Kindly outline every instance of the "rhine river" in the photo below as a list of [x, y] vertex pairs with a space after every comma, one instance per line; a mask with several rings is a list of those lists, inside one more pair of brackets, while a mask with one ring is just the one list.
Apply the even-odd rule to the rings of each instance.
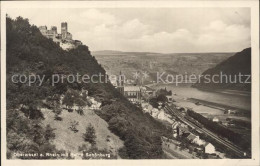
[[222, 92], [224, 93], [219, 92], [215, 92], [199, 90], [198, 89], [187, 86], [184, 87], [172, 85], [152, 85], [151, 87], [155, 89], [159, 89], [167, 87], [165, 89], [170, 90], [179, 97], [184, 99], [187, 98], [193, 98], [222, 104], [238, 108], [244, 109], [250, 111], [251, 109], [251, 94], [249, 93], [243, 93], [235, 92], [235, 93], [228, 91]]

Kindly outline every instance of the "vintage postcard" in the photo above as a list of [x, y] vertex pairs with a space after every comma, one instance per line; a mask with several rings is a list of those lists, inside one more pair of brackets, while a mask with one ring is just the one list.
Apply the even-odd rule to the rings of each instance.
[[259, 165], [259, 7], [259, 1], [195, 1], [1, 1], [1, 132], [2, 142], [1, 155], [3, 165], [108, 165], [112, 164], [125, 165], [135, 164], [150, 165], [190, 165], [196, 163], [200, 165]]

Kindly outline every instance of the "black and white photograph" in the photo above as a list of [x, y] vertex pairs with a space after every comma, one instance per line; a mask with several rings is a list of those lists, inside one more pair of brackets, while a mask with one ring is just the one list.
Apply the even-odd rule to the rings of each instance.
[[1, 124], [2, 146], [1, 153], [6, 162], [46, 160], [51, 161], [66, 161], [91, 160], [116, 160], [124, 161], [140, 159], [171, 162], [194, 161], [209, 161], [213, 162], [230, 161], [238, 165], [259, 165], [259, 9], [254, 7], [259, 5], [257, 1], [237, 2], [233, 1], [213, 3], [205, 2], [196, 3], [158, 2], [122, 2], [52, 1], [8, 2], [1, 2]]

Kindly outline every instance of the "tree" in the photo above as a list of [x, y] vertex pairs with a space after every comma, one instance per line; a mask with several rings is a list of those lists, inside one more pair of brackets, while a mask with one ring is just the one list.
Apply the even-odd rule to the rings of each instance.
[[84, 115], [83, 108], [84, 107], [86, 106], [86, 102], [82, 99], [81, 98], [77, 98], [75, 101], [75, 103], [78, 107], [78, 109], [76, 110], [78, 114], [83, 115]]
[[72, 107], [74, 103], [73, 102], [73, 98], [72, 94], [71, 94], [67, 92], [64, 97], [62, 101], [62, 104], [66, 105], [66, 107], [71, 108]]
[[166, 96], [162, 94], [161, 94], [157, 97], [157, 101], [166, 102], [168, 100]]
[[157, 98], [151, 98], [149, 102], [154, 108], [158, 108], [159, 104], [157, 102]]
[[75, 103], [80, 109], [84, 109], [82, 108], [85, 107], [87, 105], [85, 101], [83, 99], [79, 98], [78, 97], [75, 101]]
[[53, 131], [56, 129], [51, 128], [49, 124], [46, 126], [45, 133], [45, 135], [44, 136], [47, 141], [53, 140], [55, 137], [55, 133]]
[[35, 143], [39, 146], [43, 145], [45, 142], [44, 134], [44, 130], [38, 121], [34, 121], [32, 127], [32, 128], [30, 132], [31, 137], [34, 143]]
[[62, 105], [63, 104], [67, 105], [65, 106], [69, 108], [73, 107], [73, 106], [80, 97], [77, 91], [75, 90], [69, 89], [71, 90], [69, 90], [66, 92], [64, 97], [62, 101]]
[[93, 126], [90, 124], [89, 124], [86, 129], [86, 131], [83, 135], [84, 141], [91, 143], [93, 145], [97, 144], [96, 143], [96, 139], [95, 141], [96, 137], [95, 130]]

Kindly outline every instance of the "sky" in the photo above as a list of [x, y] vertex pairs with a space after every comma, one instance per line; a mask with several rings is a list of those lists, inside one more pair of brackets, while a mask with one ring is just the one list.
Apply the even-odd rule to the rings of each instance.
[[73, 39], [80, 40], [89, 47], [91, 51], [106, 50], [167, 53], [212, 52], [238, 52], [250, 46], [250, 8], [104, 8], [56, 9], [52, 8], [22, 9], [17, 8], [15, 9], [8, 9], [7, 14], [12, 18], [19, 16], [29, 19], [30, 23], [38, 26], [45, 25], [49, 28], [56, 25], [60, 34], [60, 26], [61, 22], [68, 22], [68, 31], [73, 34]]

